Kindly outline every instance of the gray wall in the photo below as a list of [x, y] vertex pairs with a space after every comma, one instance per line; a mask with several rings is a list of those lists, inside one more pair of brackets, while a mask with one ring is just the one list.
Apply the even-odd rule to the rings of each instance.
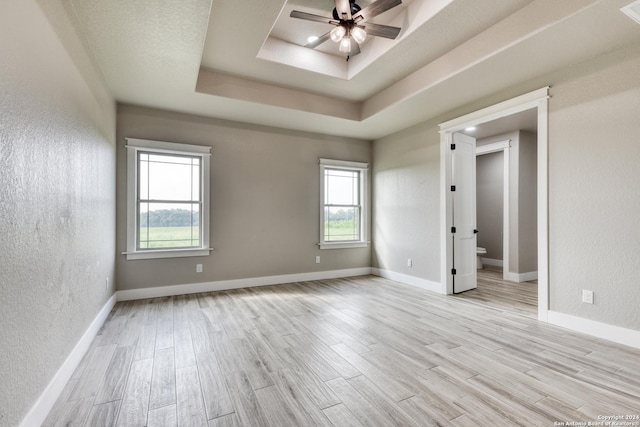
[[[83, 51], [63, 34], [59, 37], [35, 0], [2, 2], [0, 22], [0, 216], [0, 347], [0, 426], [17, 426], [43, 391], [113, 292], [115, 240], [115, 104], [107, 94], [96, 73], [91, 71], [86, 57], [77, 56]], [[53, 25], [66, 26], [64, 13], [50, 0], [46, 5], [51, 13]], [[108, 290], [105, 285], [108, 276], [112, 284]]]
[[486, 248], [488, 253], [480, 257], [496, 260], [503, 260], [503, 218], [504, 210], [503, 206], [504, 180], [504, 152], [498, 152], [476, 156], [476, 212], [478, 233], [477, 238], [478, 246]]
[[[119, 289], [367, 266], [371, 265], [433, 281], [440, 281], [440, 214], [439, 123], [550, 84], [549, 119], [549, 205], [550, 309], [639, 331], [640, 221], [640, 192], [633, 187], [639, 180], [640, 46], [630, 46], [550, 75], [538, 78], [483, 99], [425, 123], [375, 141], [372, 150], [368, 142], [271, 129], [131, 107], [121, 107], [118, 156], [124, 155], [122, 136], [211, 145], [214, 149], [212, 243], [218, 250], [208, 258], [127, 262], [118, 254]], [[105, 288], [105, 277], [113, 278], [115, 253], [124, 250], [124, 196], [121, 190], [117, 200], [119, 228], [115, 230], [115, 106], [71, 30], [59, 0], [3, 1], [0, 17], [0, 150], [0, 300], [4, 304], [0, 316], [0, 426], [19, 424], [114, 290]], [[318, 251], [318, 156], [374, 162], [374, 253], [366, 249]], [[580, 289], [595, 290], [595, 305], [580, 303]], [[120, 158], [117, 185], [122, 190], [124, 162]], [[195, 262], [206, 264], [203, 274], [195, 274]], [[406, 267], [406, 258], [414, 259], [413, 270]], [[316, 254], [322, 255], [322, 264], [313, 263]]]
[[[637, 187], [640, 177], [640, 78], [640, 46], [633, 46], [581, 65], [573, 75], [565, 73], [555, 81], [551, 92], [549, 124], [549, 169], [550, 274], [551, 278], [550, 307], [554, 310], [624, 327], [640, 330], [640, 313], [638, 306], [640, 299], [640, 222], [638, 216], [640, 209], [640, 192]], [[579, 302], [582, 289], [594, 290], [594, 305]]]
[[[211, 175], [211, 244], [215, 249], [210, 256], [153, 260], [127, 261], [123, 255], [117, 256], [117, 281], [119, 290], [322, 271], [370, 267], [371, 248], [320, 250], [317, 245], [319, 238], [319, 158], [371, 162], [371, 141], [333, 137], [244, 124], [119, 104], [117, 120], [118, 171], [117, 186], [117, 249], [119, 253], [126, 249], [126, 153], [124, 138], [128, 137], [212, 146]], [[195, 273], [197, 263], [203, 263], [203, 273]], [[316, 255], [321, 256], [321, 264], [314, 263]]]
[[517, 270], [512, 270], [517, 273], [526, 273], [538, 271], [538, 258], [537, 253], [538, 249], [537, 234], [537, 135], [519, 130], [518, 135], [519, 142], [518, 179], [518, 221]]
[[[476, 144], [483, 145], [510, 140], [509, 161], [509, 272], [517, 274], [536, 272], [538, 268], [537, 263], [537, 135], [525, 131], [515, 130], [514, 131], [479, 139]], [[498, 238], [502, 239], [502, 229], [498, 236], [495, 231], [498, 226], [496, 219], [478, 229], [483, 231], [486, 225], [492, 234], [488, 236], [486, 232], [481, 232], [478, 236], [478, 245], [484, 247], [485, 239], [493, 240]], [[492, 209], [491, 214], [498, 215], [498, 209], [502, 211], [503, 205], [486, 208]], [[500, 170], [492, 173], [503, 175], [503, 163], [492, 165]], [[503, 188], [499, 187], [500, 197], [499, 203], [502, 203]], [[490, 241], [488, 245], [498, 245], [498, 243]], [[481, 161], [483, 156], [478, 156], [476, 161]], [[478, 201], [478, 208], [484, 207]], [[479, 222], [482, 214], [477, 214]], [[496, 194], [487, 196], [497, 198]], [[499, 244], [501, 249], [503, 244], [501, 240]], [[487, 258], [495, 258], [487, 254]], [[485, 217], [482, 221], [488, 221]]]
[[[436, 125], [433, 121], [376, 141], [373, 146], [374, 166], [373, 182], [374, 194], [374, 218], [372, 267], [408, 275], [440, 283], [439, 194], [440, 179], [439, 172], [440, 153], [438, 132], [432, 132]], [[407, 267], [407, 261], [410, 257], [413, 261], [413, 267]]]
[[[541, 77], [461, 108], [429, 122], [374, 141], [374, 191], [376, 224], [373, 262], [393, 271], [407, 273], [403, 265], [408, 254], [416, 254], [413, 261], [424, 266], [411, 272], [416, 277], [439, 282], [439, 197], [439, 130], [437, 124], [551, 84], [549, 108], [549, 208], [550, 306], [552, 310], [640, 331], [640, 313], [637, 309], [640, 293], [638, 274], [640, 270], [640, 223], [637, 218], [640, 207], [640, 192], [633, 187], [640, 181], [640, 145], [637, 138], [640, 133], [640, 46], [633, 45], [550, 75]], [[595, 304], [590, 305], [579, 302], [582, 288], [595, 290]]]

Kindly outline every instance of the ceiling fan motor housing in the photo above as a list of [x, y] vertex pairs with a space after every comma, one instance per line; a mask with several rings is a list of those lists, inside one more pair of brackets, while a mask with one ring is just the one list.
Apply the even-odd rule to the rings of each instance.
[[[329, 39], [339, 44], [339, 50], [348, 54], [347, 59], [360, 53], [360, 44], [364, 41], [368, 34], [389, 39], [396, 39], [402, 28], [371, 23], [363, 25], [368, 20], [388, 10], [401, 4], [403, 0], [375, 0], [363, 9], [352, 0], [334, 0], [336, 6], [332, 12], [333, 19], [292, 9], [289, 17], [330, 24], [335, 27], [330, 31], [306, 44], [305, 47], [313, 49]], [[349, 8], [347, 12], [347, 3]]]
[[[351, 15], [353, 16], [361, 10], [361, 7], [355, 3], [355, 0], [353, 1], [350, 0]], [[342, 21], [342, 17], [339, 14], [336, 8], [334, 8], [333, 11], [333, 17], [334, 19]]]

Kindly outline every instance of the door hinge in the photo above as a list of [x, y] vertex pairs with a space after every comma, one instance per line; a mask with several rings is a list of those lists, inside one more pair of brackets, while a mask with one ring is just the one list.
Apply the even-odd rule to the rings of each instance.
[[453, 144], [452, 142], [451, 146], [451, 150], [455, 150], [456, 148], [456, 144]]
[[451, 186], [451, 191], [456, 191], [456, 186], [454, 185]]
[[456, 275], [456, 269], [452, 269], [451, 272], [452, 275]]
[[451, 227], [451, 233], [454, 233], [455, 235], [456, 231], [456, 227]]

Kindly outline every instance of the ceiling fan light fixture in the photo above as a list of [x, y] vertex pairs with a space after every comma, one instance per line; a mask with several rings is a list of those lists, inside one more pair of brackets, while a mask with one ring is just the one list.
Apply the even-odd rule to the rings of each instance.
[[351, 51], [351, 38], [347, 36], [343, 38], [342, 38], [339, 43], [339, 51], [345, 53], [350, 53]]
[[330, 35], [331, 40], [336, 43], [340, 42], [346, 34], [346, 30], [342, 25], [338, 25], [333, 29], [331, 30]]
[[403, 0], [369, 0], [369, 4], [363, 9], [355, 2], [358, 0], [333, 0], [335, 7], [332, 13], [334, 19], [297, 10], [291, 10], [289, 17], [334, 25], [331, 30], [315, 41], [310, 41], [303, 47], [314, 49], [327, 40], [331, 40], [339, 45], [339, 51], [347, 54], [347, 62], [350, 57], [361, 53], [360, 44], [364, 42], [368, 36], [382, 37], [393, 40], [400, 34], [402, 28], [378, 24], [366, 24], [367, 21], [401, 4]]
[[360, 44], [364, 42], [367, 36], [366, 32], [363, 28], [355, 26], [351, 31], [351, 35], [356, 43]]

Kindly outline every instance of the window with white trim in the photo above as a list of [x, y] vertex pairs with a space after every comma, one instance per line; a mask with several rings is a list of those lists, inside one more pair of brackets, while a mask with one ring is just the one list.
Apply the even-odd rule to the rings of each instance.
[[368, 243], [367, 238], [368, 209], [367, 202], [367, 179], [368, 163], [320, 159], [320, 180], [321, 184], [320, 217], [320, 249], [329, 249], [366, 247]]
[[127, 138], [127, 250], [127, 260], [138, 259], [166, 258], [209, 255], [209, 203], [210, 147]]

